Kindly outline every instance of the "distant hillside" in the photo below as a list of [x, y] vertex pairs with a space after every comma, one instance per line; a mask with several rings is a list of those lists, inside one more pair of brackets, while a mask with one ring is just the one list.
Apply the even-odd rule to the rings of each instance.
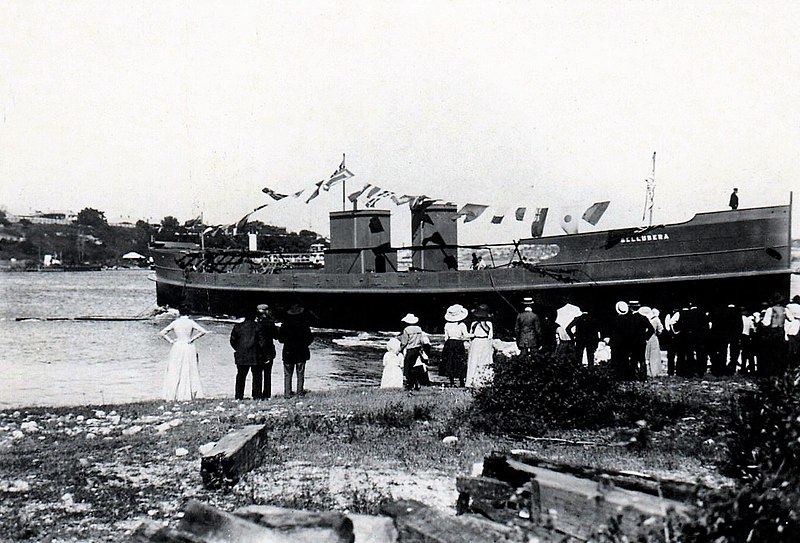
[[[97, 226], [50, 224], [36, 224], [25, 221], [0, 225], [0, 260], [15, 259], [29, 261], [30, 266], [40, 264], [46, 255], [54, 255], [65, 265], [89, 264], [110, 266], [123, 264], [122, 255], [132, 251], [149, 256], [148, 245], [152, 235], [160, 239], [189, 238], [193, 241], [199, 240], [199, 234], [205, 227], [182, 228], [165, 230], [141, 221], [134, 227], [126, 227], [103, 225]], [[310, 244], [320, 240], [315, 232], [302, 231], [298, 234], [265, 225], [258, 225], [260, 248], [267, 250], [298, 251], [307, 250]], [[247, 247], [247, 235], [230, 236], [220, 231], [209, 233], [205, 239], [207, 246]]]

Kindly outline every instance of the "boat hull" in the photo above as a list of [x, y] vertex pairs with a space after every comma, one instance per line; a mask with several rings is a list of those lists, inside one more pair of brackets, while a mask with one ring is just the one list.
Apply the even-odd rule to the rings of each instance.
[[154, 248], [158, 303], [194, 313], [240, 315], [265, 302], [280, 310], [299, 302], [313, 314], [316, 326], [361, 330], [397, 329], [400, 318], [408, 312], [417, 314], [430, 331], [440, 328], [446, 307], [457, 302], [472, 308], [484, 302], [493, 308], [501, 325], [512, 323], [522, 297], [531, 296], [539, 305], [556, 307], [568, 302], [609, 316], [616, 301], [634, 299], [662, 309], [691, 302], [703, 306], [732, 303], [746, 307], [756, 306], [778, 294], [788, 297], [792, 270], [790, 246], [790, 205], [734, 211], [699, 214], [686, 223], [522, 240], [518, 246], [516, 265], [493, 269], [432, 272], [396, 272], [361, 274], [287, 271], [273, 275], [248, 272], [210, 273], [180, 267], [178, 261], [186, 252]]

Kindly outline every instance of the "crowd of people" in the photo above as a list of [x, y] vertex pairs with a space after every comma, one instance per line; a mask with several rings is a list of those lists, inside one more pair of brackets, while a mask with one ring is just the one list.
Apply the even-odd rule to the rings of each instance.
[[[239, 400], [244, 399], [247, 377], [251, 376], [251, 395], [254, 400], [270, 399], [272, 387], [271, 374], [276, 353], [275, 340], [283, 344], [282, 358], [284, 373], [284, 393], [286, 397], [305, 394], [305, 366], [310, 357], [310, 346], [313, 341], [313, 335], [303, 307], [295, 304], [288, 310], [281, 324], [277, 324], [267, 304], [259, 304], [253, 314], [246, 315], [244, 319], [233, 326], [230, 337], [230, 344], [234, 351], [234, 362], [237, 368], [234, 397]], [[162, 330], [159, 334], [173, 345], [167, 360], [164, 379], [163, 398], [168, 401], [186, 401], [202, 396], [197, 350], [192, 343], [208, 332], [186, 316], [181, 316]]]
[[[571, 305], [574, 314], [536, 306], [532, 298], [524, 298], [513, 328], [514, 342], [505, 342], [496, 338], [492, 310], [484, 303], [471, 311], [457, 303], [443, 313], [443, 345], [437, 369], [441, 378], [452, 386], [479, 388], [492, 381], [494, 354], [499, 349], [507, 354], [553, 352], [558, 356], [574, 357], [576, 363], [588, 365], [607, 364], [619, 380], [643, 380], [655, 376], [703, 377], [708, 371], [717, 376], [744, 374], [764, 377], [777, 375], [800, 364], [800, 295], [785, 303], [778, 295], [756, 311], [733, 305], [702, 307], [689, 303], [667, 309], [664, 313], [635, 301], [620, 301], [615, 304], [613, 318], [593, 314]], [[271, 372], [276, 355], [275, 340], [283, 344], [284, 396], [305, 395], [305, 368], [314, 338], [303, 306], [291, 306], [279, 326], [266, 304], [260, 304], [253, 313], [234, 325], [230, 337], [237, 369], [234, 398], [244, 400], [247, 377], [251, 375], [252, 399], [268, 399], [271, 395]], [[387, 341], [380, 387], [413, 391], [430, 384], [431, 338], [420, 326], [418, 316], [409, 312], [400, 321], [401, 332]], [[163, 396], [168, 401], [186, 401], [202, 395], [197, 352], [193, 343], [208, 331], [184, 315], [162, 329], [159, 335], [173, 344], [166, 362]]]

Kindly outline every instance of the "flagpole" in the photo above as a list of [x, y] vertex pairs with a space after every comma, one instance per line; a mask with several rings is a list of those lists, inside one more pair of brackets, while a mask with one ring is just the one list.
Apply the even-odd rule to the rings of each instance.
[[654, 193], [655, 191], [655, 172], [656, 154], [654, 151], [652, 159], [653, 164], [652, 167], [652, 188], [650, 198], [649, 226], [652, 226], [653, 222]]
[[[346, 189], [346, 177], [345, 177], [342, 182], [342, 211], [346, 211], [345, 199]], [[345, 153], [343, 153], [342, 169], [343, 168], [345, 167]]]

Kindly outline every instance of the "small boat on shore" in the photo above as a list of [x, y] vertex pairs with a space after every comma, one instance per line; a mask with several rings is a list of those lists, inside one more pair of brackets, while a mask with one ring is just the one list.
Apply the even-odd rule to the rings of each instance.
[[[788, 298], [793, 267], [791, 249], [791, 202], [787, 205], [699, 213], [687, 222], [523, 239], [512, 243], [462, 247], [458, 242], [456, 206], [449, 204], [434, 204], [412, 209], [412, 247], [395, 248], [390, 245], [390, 210], [366, 209], [330, 213], [331, 246], [321, 255], [309, 255], [307, 265], [283, 263], [274, 254], [236, 249], [205, 249], [194, 243], [162, 243], [151, 246], [158, 303], [189, 312], [216, 315], [240, 315], [259, 303], [269, 303], [278, 313], [298, 302], [309, 310], [316, 326], [367, 331], [396, 329], [404, 313], [414, 312], [432, 331], [439, 328], [446, 308], [456, 302], [471, 308], [488, 303], [500, 323], [511, 323], [523, 297], [531, 297], [540, 305], [556, 307], [568, 302], [609, 317], [617, 300], [636, 299], [656, 307], [669, 307], [690, 302], [707, 306], [730, 303], [750, 307], [779, 294]], [[490, 253], [492, 264], [484, 269], [471, 269], [468, 256], [477, 249]], [[398, 262], [411, 252], [409, 270], [399, 269]]]

